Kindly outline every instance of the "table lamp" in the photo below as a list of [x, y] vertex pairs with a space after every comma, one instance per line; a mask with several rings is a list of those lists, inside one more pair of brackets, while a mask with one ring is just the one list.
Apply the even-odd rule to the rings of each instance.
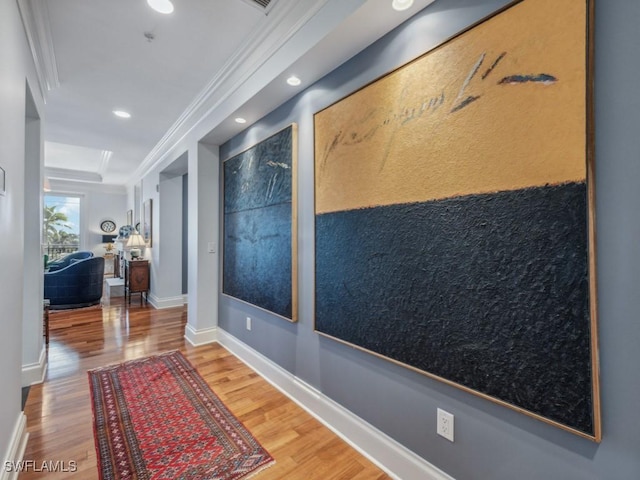
[[129, 249], [132, 260], [138, 258], [141, 254], [141, 247], [146, 247], [146, 243], [142, 235], [137, 232], [133, 232], [135, 233], [130, 234], [126, 244], [126, 248]]

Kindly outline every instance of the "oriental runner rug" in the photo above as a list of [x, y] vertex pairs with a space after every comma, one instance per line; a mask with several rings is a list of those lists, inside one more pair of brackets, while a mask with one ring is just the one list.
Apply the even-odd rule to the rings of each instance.
[[212, 391], [188, 360], [178, 350], [167, 353], [88, 371], [92, 400], [95, 440], [100, 478], [104, 480], [188, 479], [235, 480], [246, 479], [276, 462]]

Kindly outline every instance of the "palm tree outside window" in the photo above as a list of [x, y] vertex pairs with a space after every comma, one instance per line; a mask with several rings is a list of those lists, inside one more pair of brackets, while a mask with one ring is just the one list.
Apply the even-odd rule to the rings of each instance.
[[47, 194], [44, 198], [43, 223], [44, 242], [45, 240], [44, 252], [48, 257], [48, 261], [55, 260], [69, 253], [79, 250], [80, 244], [80, 197]]

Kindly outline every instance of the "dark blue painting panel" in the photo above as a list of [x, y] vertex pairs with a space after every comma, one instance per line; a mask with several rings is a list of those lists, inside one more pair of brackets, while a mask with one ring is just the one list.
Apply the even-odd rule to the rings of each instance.
[[248, 150], [224, 162], [224, 235], [223, 258], [223, 293], [294, 321], [292, 247], [292, 215], [293, 125]]
[[591, 371], [588, 265], [587, 196], [584, 182], [468, 196], [430, 202], [387, 206], [316, 215], [316, 327], [318, 331], [514, 405], [574, 429], [592, 434], [594, 429]]
[[225, 215], [225, 225], [224, 292], [232, 296], [287, 318], [292, 318], [291, 235], [291, 204], [283, 204]]

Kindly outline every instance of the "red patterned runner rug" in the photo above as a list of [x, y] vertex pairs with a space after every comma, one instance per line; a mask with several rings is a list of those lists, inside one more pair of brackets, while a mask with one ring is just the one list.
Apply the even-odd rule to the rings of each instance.
[[94, 433], [101, 480], [140, 479], [188, 479], [235, 480], [246, 479], [276, 462], [213, 392], [191, 364], [177, 351], [88, 371], [91, 392], [94, 422]]

